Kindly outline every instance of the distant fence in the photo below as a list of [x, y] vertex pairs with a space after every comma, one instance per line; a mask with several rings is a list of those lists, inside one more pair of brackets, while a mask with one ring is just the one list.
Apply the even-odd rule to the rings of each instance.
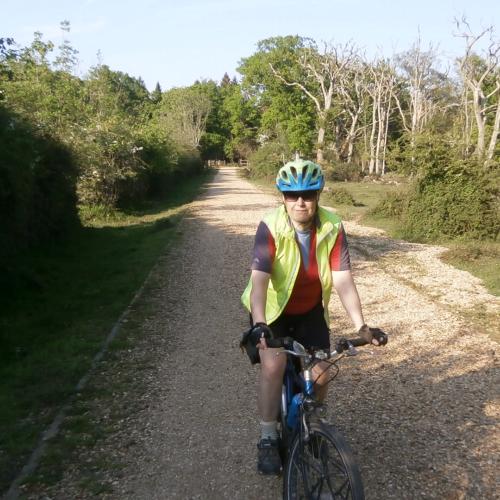
[[226, 160], [207, 160], [207, 166], [209, 167], [213, 167], [226, 166]]
[[[207, 160], [207, 166], [210, 167], [218, 167], [225, 166], [229, 163], [225, 161], [227, 160]], [[247, 168], [249, 167], [249, 161], [245, 159], [241, 159], [237, 162], [240, 167]]]

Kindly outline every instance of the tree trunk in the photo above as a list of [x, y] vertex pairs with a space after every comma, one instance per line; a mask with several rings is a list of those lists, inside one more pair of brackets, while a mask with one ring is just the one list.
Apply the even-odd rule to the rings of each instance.
[[496, 147], [500, 130], [500, 102], [497, 102], [497, 106], [494, 123], [487, 154], [487, 159], [490, 160], [492, 159], [495, 152]]
[[389, 123], [389, 119], [391, 111], [390, 100], [386, 111], [385, 127], [384, 136], [384, 140], [382, 154], [382, 168], [381, 175], [385, 175], [386, 163], [387, 140], [388, 134]]
[[383, 138], [384, 120], [381, 99], [380, 95], [378, 97], [379, 99], [377, 107], [378, 126], [376, 147], [375, 158], [375, 173], [379, 175], [381, 166], [380, 163], [381, 145]]
[[323, 149], [325, 133], [325, 130], [323, 126], [320, 126], [318, 131], [317, 148], [317, 152], [316, 159], [318, 163], [320, 163], [324, 161]]
[[370, 136], [370, 148], [369, 171], [369, 175], [373, 174], [375, 165], [375, 133], [377, 124], [376, 115], [376, 104], [374, 100], [373, 104], [372, 119], [372, 128]]
[[479, 157], [483, 157], [484, 153], [485, 143], [485, 118], [484, 113], [482, 110], [482, 99], [480, 94], [480, 90], [476, 88], [473, 93], [473, 102], [474, 110], [478, 132], [478, 136], [476, 144], [476, 152]]

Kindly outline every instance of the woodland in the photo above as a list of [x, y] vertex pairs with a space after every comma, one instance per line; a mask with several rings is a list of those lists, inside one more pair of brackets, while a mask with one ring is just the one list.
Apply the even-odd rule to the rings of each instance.
[[[368, 59], [354, 43], [328, 43], [298, 36], [275, 37], [260, 41], [254, 54], [240, 59], [239, 78], [223, 75], [221, 81], [203, 80], [186, 87], [163, 90], [159, 84], [150, 92], [140, 77], [133, 77], [99, 62], [82, 77], [74, 75], [79, 53], [66, 38], [57, 48], [37, 31], [30, 46], [20, 47], [11, 38], [0, 38], [0, 236], [2, 256], [48, 238], [63, 237], [68, 228], [81, 225], [88, 213], [102, 213], [163, 195], [186, 179], [201, 172], [208, 160], [248, 161], [247, 174], [253, 177], [271, 177], [278, 167], [296, 154], [315, 159], [323, 165], [328, 179], [334, 182], [396, 175], [411, 187], [403, 194], [393, 193], [382, 201], [379, 211], [401, 219], [407, 238], [425, 241], [440, 238], [497, 239], [499, 226], [498, 185], [500, 110], [500, 43], [492, 26], [476, 34], [463, 19], [451, 35], [463, 38], [463, 55], [452, 61], [444, 61], [438, 49], [417, 39], [409, 49], [393, 56]], [[60, 26], [69, 39], [70, 24], [65, 20]]]

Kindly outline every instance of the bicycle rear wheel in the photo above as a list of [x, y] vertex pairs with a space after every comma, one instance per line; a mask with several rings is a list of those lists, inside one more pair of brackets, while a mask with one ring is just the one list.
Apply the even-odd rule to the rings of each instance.
[[360, 472], [354, 460], [353, 453], [344, 438], [333, 426], [319, 422], [310, 424], [310, 439], [306, 444], [298, 433], [292, 443], [284, 476], [284, 499], [289, 500], [323, 500], [327, 499], [336, 500], [364, 500], [364, 492]]

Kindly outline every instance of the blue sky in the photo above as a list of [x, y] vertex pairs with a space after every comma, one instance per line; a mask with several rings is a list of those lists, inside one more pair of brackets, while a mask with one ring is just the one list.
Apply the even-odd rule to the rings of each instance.
[[500, 0], [261, 0], [144, 0], [140, 1], [118, 0], [11, 0], [0, 7], [0, 37], [12, 37], [22, 46], [31, 43], [34, 31], [40, 31], [57, 45], [62, 39], [59, 22], [66, 19], [71, 23], [70, 41], [79, 52], [80, 63], [77, 71], [81, 76], [98, 61], [97, 54], [100, 50], [102, 62], [115, 69], [143, 79], [151, 90], [158, 80], [163, 89], [190, 85], [197, 79], [221, 79], [225, 72], [237, 77], [238, 61], [254, 53], [258, 41], [272, 36], [296, 34], [322, 41], [344, 42], [352, 40], [372, 58], [377, 52], [387, 56], [408, 49], [420, 33], [425, 48], [430, 43], [440, 48], [444, 62], [462, 53], [464, 41], [454, 36], [455, 28], [453, 19], [465, 14], [474, 31], [490, 25], [496, 26], [496, 39], [500, 38]]

